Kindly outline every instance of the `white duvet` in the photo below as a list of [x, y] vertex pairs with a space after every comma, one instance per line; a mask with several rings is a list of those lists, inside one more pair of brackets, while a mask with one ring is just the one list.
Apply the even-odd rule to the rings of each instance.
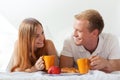
[[3, 72], [0, 73], [0, 80], [120, 80], [120, 71], [118, 71], [111, 73], [105, 73], [100, 71], [94, 70], [96, 71], [91, 71], [87, 74], [82, 75], [78, 74], [63, 74], [63, 73], [56, 75], [51, 75], [41, 71], [32, 73], [20, 72], [7, 73]]

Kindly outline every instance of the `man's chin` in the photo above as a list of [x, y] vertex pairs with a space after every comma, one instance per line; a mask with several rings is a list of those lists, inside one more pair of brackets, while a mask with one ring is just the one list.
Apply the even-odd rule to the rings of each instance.
[[74, 43], [78, 46], [82, 45], [80, 43], [76, 42]]

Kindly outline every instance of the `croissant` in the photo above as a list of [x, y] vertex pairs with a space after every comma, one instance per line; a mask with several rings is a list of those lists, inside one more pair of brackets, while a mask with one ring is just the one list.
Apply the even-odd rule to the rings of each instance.
[[71, 67], [73, 68], [63, 67], [65, 68], [61, 68], [61, 72], [64, 73], [78, 73], [79, 72], [78, 69]]

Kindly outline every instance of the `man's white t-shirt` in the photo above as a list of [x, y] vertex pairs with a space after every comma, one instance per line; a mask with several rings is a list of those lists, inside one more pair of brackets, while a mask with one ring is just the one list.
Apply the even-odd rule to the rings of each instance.
[[91, 56], [98, 55], [106, 59], [120, 59], [120, 48], [118, 39], [114, 35], [106, 33], [101, 33], [99, 36], [99, 40], [98, 45], [96, 49], [92, 54], [83, 47], [82, 45], [78, 46], [74, 43], [73, 36], [72, 36], [68, 38], [64, 41], [63, 49], [61, 53], [61, 55], [67, 56], [69, 57], [73, 57], [76, 64], [76, 60], [80, 58], [89, 58]]

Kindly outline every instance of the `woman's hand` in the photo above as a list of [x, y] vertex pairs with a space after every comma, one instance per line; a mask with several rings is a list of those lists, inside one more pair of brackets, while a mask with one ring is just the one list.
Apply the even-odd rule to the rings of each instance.
[[43, 57], [40, 57], [36, 62], [34, 66], [36, 69], [37, 70], [43, 70], [45, 67], [43, 59]]
[[25, 68], [25, 72], [35, 72], [41, 70], [43, 70], [45, 66], [44, 67], [44, 62], [42, 58], [44, 57], [40, 57], [36, 62], [35, 65], [30, 68], [26, 69]]
[[13, 69], [15, 70], [13, 71], [17, 72], [24, 71], [20, 68]]

